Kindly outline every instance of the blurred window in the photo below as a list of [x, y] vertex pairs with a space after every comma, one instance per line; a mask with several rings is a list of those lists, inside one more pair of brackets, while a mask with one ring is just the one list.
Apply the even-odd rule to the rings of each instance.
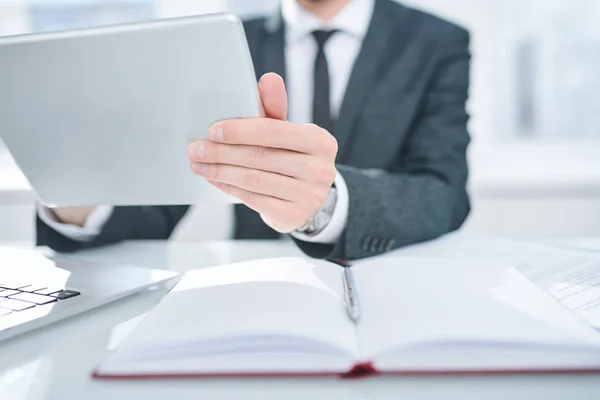
[[31, 29], [35, 32], [78, 28], [136, 21], [155, 19], [155, 0], [28, 0], [31, 23]]
[[506, 56], [500, 66], [510, 83], [503, 93], [511, 105], [508, 116], [511, 123], [508, 128], [516, 135], [525, 137], [536, 136], [574, 138], [600, 138], [600, 30], [600, 1], [594, 0], [510, 0], [495, 3], [495, 11], [502, 34], [500, 52]]

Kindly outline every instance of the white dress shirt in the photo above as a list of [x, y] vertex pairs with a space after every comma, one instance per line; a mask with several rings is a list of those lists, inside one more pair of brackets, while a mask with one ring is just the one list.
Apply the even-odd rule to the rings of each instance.
[[[289, 121], [296, 123], [312, 123], [313, 86], [314, 64], [318, 48], [311, 31], [321, 29], [338, 31], [326, 42], [324, 50], [327, 58], [330, 75], [330, 101], [332, 116], [334, 121], [338, 116], [351, 72], [370, 23], [374, 7], [374, 0], [353, 0], [329, 22], [323, 22], [299, 5], [296, 0], [282, 0], [281, 10], [285, 28], [286, 83], [289, 99]], [[348, 215], [349, 199], [348, 190], [342, 175], [338, 172], [335, 181], [337, 192], [337, 202], [330, 222], [319, 234], [312, 236], [296, 233], [291, 234], [302, 241], [330, 244], [337, 242], [345, 227]], [[39, 206], [39, 217], [53, 229], [74, 240], [85, 241], [93, 239], [99, 232], [112, 213], [112, 206], [99, 206], [88, 217], [84, 226], [80, 227], [59, 223], [48, 209]]]

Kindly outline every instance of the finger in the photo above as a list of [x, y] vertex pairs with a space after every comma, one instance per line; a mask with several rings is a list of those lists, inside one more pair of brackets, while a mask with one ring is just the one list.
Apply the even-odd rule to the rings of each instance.
[[254, 193], [266, 195], [284, 200], [294, 201], [300, 197], [312, 193], [315, 189], [305, 182], [288, 177], [264, 171], [229, 165], [219, 164], [192, 163], [191, 168], [193, 172], [211, 181], [228, 184]]
[[266, 73], [260, 80], [258, 86], [262, 104], [263, 116], [269, 118], [281, 120], [287, 120], [287, 114], [288, 102], [285, 84], [281, 76], [274, 73]]
[[288, 233], [294, 230], [293, 226], [302, 226], [301, 217], [295, 218], [293, 210], [294, 210], [293, 203], [265, 195], [259, 194], [249, 191], [224, 183], [210, 181], [208, 182], [225, 193], [237, 198], [248, 207], [257, 212], [265, 219], [264, 215], [274, 216], [279, 220], [287, 220], [291, 223], [289, 229], [280, 223], [271, 222], [276, 220], [272, 217], [269, 218], [269, 225], [274, 229], [282, 233]]
[[209, 129], [209, 139], [214, 142], [234, 144], [250, 145], [284, 149], [317, 156], [334, 157], [337, 153], [337, 141], [325, 130], [313, 124], [300, 125], [278, 120], [266, 118], [249, 118], [245, 119], [234, 119], [218, 122]]
[[192, 143], [188, 148], [188, 156], [192, 162], [198, 162], [210, 164], [223, 164], [239, 166], [253, 169], [257, 169], [291, 177], [308, 182], [321, 183], [328, 186], [335, 177], [335, 168], [328, 163], [322, 161], [313, 156], [287, 150], [255, 146], [221, 144], [208, 141]]

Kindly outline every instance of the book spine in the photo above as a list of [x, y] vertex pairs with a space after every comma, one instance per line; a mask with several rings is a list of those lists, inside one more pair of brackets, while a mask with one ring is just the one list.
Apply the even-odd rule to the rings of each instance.
[[355, 365], [351, 370], [344, 374], [342, 374], [342, 378], [349, 379], [355, 379], [368, 377], [373, 375], [377, 375], [380, 373], [375, 368], [372, 362], [363, 362]]

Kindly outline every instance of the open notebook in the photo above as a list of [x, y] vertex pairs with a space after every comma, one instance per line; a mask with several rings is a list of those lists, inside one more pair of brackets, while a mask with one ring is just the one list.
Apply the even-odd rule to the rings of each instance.
[[237, 376], [268, 375], [352, 375], [374, 373], [447, 373], [541, 371], [600, 371], [600, 334], [510, 267], [479, 263], [453, 263], [437, 260], [402, 258], [388, 258], [360, 262], [352, 268], [360, 300], [360, 319], [354, 323], [347, 311], [343, 287], [343, 266], [300, 258], [276, 258], [203, 269], [187, 273], [157, 307], [150, 312], [112, 354], [95, 371], [95, 378], [141, 378], [233, 375]]

